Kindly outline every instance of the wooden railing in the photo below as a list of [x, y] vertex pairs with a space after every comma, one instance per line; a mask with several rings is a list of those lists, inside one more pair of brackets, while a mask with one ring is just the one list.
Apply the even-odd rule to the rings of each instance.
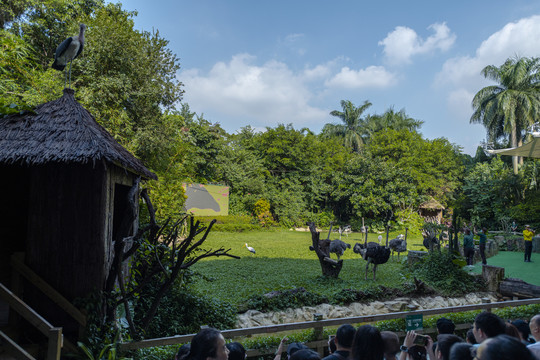
[[[508, 301], [470, 305], [402, 312], [398, 312], [383, 314], [332, 319], [324, 319], [311, 321], [264, 326], [229, 330], [224, 330], [221, 332], [225, 338], [237, 338], [260, 334], [268, 334], [282, 332], [288, 332], [309, 329], [313, 329], [322, 335], [324, 327], [339, 326], [345, 324], [350, 324], [369, 323], [384, 320], [399, 319], [411, 315], [416, 315], [420, 314], [426, 316], [449, 313], [456, 313], [477, 310], [485, 310], [490, 311], [494, 308], [511, 307], [540, 303], [540, 298]], [[175, 345], [189, 342], [196, 334], [188, 334], [169, 337], [159, 338], [119, 344], [119, 350], [124, 351], [158, 346]], [[327, 346], [327, 339], [317, 339], [316, 341], [306, 344], [311, 347], [319, 349], [323, 346]], [[248, 350], [248, 357], [266, 354], [255, 350]]]
[[[10, 307], [48, 338], [48, 343], [47, 360], [59, 360], [62, 346], [62, 328], [52, 326], [52, 325], [26, 304], [5, 286], [0, 282], [0, 297], [6, 301]], [[34, 358], [14, 341], [4, 333], [0, 331], [0, 337], [4, 340], [4, 344], [17, 355], [17, 358], [32, 360], [34, 360]]]
[[[27, 281], [38, 289], [60, 308], [73, 318], [79, 325], [79, 335], [85, 329], [87, 320], [85, 315], [56, 290], [51, 286], [24, 263], [24, 253], [16, 253], [11, 256], [12, 281], [11, 286], [13, 292], [9, 292], [22, 302], [16, 295], [22, 293], [22, 281], [21, 277], [24, 277]], [[50, 325], [47, 321], [47, 326], [43, 325], [40, 331], [46, 335], [49, 339], [48, 352], [52, 351], [56, 353], [55, 349], [58, 344], [54, 339], [55, 336], [62, 338], [61, 332], [63, 328], [54, 328], [61, 330], [58, 336], [44, 329]], [[78, 348], [66, 339], [64, 340], [61, 339], [60, 344], [63, 344], [63, 347], [71, 352], [77, 352]], [[62, 346], [59, 347], [58, 352], [59, 353]], [[30, 323], [35, 326], [31, 321]], [[30, 308], [25, 304], [26, 307]]]

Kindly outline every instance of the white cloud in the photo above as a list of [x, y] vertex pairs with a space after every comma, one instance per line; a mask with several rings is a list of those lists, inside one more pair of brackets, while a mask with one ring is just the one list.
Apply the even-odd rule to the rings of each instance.
[[394, 65], [410, 63], [413, 56], [420, 54], [427, 54], [439, 50], [443, 52], [448, 50], [454, 44], [456, 37], [450, 30], [446, 23], [436, 23], [429, 26], [428, 29], [433, 30], [434, 34], [423, 40], [413, 29], [402, 26], [397, 26], [394, 31], [388, 34], [386, 38], [378, 43], [384, 47], [383, 51], [387, 62]]
[[349, 89], [368, 88], [386, 88], [396, 84], [396, 78], [395, 74], [388, 72], [383, 66], [370, 66], [366, 68], [358, 70], [354, 70], [344, 66], [339, 73], [325, 83], [327, 86], [336, 88], [336, 87]]
[[466, 56], [453, 58], [446, 61], [441, 72], [437, 75], [436, 84], [451, 84], [471, 87], [478, 86], [485, 83], [480, 73], [483, 68], [488, 65], [501, 66], [507, 58], [517, 55], [522, 56], [537, 56], [540, 52], [540, 16], [537, 15], [508, 24], [485, 40], [478, 48], [474, 57]]
[[[228, 124], [222, 119], [209, 119], [221, 123], [225, 128], [234, 130], [239, 127], [249, 124], [255, 127], [274, 126], [280, 123], [287, 123], [294, 120], [296, 125], [302, 126], [312, 122], [322, 123], [328, 116], [328, 111], [311, 106], [309, 102], [313, 95], [303, 81], [303, 74], [296, 75], [283, 63], [275, 61], [269, 61], [261, 66], [254, 65], [254, 57], [247, 54], [240, 54], [233, 57], [229, 63], [217, 62], [206, 76], [195, 70], [182, 71], [180, 80], [185, 84], [185, 100], [193, 110], [199, 112], [220, 114], [235, 120], [239, 125]], [[323, 69], [314, 68], [314, 72], [324, 72]]]

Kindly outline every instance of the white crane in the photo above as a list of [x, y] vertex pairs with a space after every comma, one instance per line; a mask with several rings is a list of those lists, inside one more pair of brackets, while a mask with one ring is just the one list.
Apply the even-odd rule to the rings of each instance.
[[256, 252], [254, 248], [247, 245], [249, 244], [245, 243], [245, 246], [248, 250], [249, 251], [253, 254], [257, 253]]

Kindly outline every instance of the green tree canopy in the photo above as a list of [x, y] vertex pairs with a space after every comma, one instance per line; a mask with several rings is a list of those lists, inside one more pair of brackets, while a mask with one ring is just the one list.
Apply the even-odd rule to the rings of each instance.
[[[482, 123], [487, 130], [488, 138], [493, 142], [502, 136], [509, 135], [512, 148], [518, 146], [522, 139], [522, 131], [535, 122], [540, 117], [540, 83], [539, 78], [540, 58], [515, 57], [509, 59], [499, 67], [488, 65], [482, 71], [483, 76], [499, 84], [485, 87], [478, 92], [473, 99], [472, 104], [474, 112], [470, 119], [470, 123]], [[518, 158], [513, 157], [514, 173], [517, 174]]]

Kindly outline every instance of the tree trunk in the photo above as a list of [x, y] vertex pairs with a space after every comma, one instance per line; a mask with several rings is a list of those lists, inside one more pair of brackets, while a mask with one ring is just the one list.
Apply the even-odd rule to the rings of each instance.
[[337, 261], [330, 258], [330, 253], [329, 249], [331, 240], [320, 240], [320, 233], [317, 231], [314, 223], [309, 223], [309, 227], [312, 237], [312, 246], [310, 246], [310, 250], [315, 251], [319, 259], [322, 271], [323, 276], [338, 278], [343, 265], [343, 260], [339, 260]]
[[523, 280], [510, 278], [501, 282], [499, 290], [502, 295], [505, 296], [525, 298], [531, 298], [540, 297], [540, 286], [533, 285], [525, 282]]
[[482, 268], [482, 276], [487, 286], [489, 291], [495, 291], [499, 290], [499, 286], [504, 277], [504, 268], [500, 267], [492, 266], [488, 265], [484, 265]]
[[[511, 147], [517, 147], [517, 130], [515, 124], [513, 127], [512, 125], [511, 136]], [[512, 156], [512, 161], [514, 174], [518, 175], [518, 156]]]

